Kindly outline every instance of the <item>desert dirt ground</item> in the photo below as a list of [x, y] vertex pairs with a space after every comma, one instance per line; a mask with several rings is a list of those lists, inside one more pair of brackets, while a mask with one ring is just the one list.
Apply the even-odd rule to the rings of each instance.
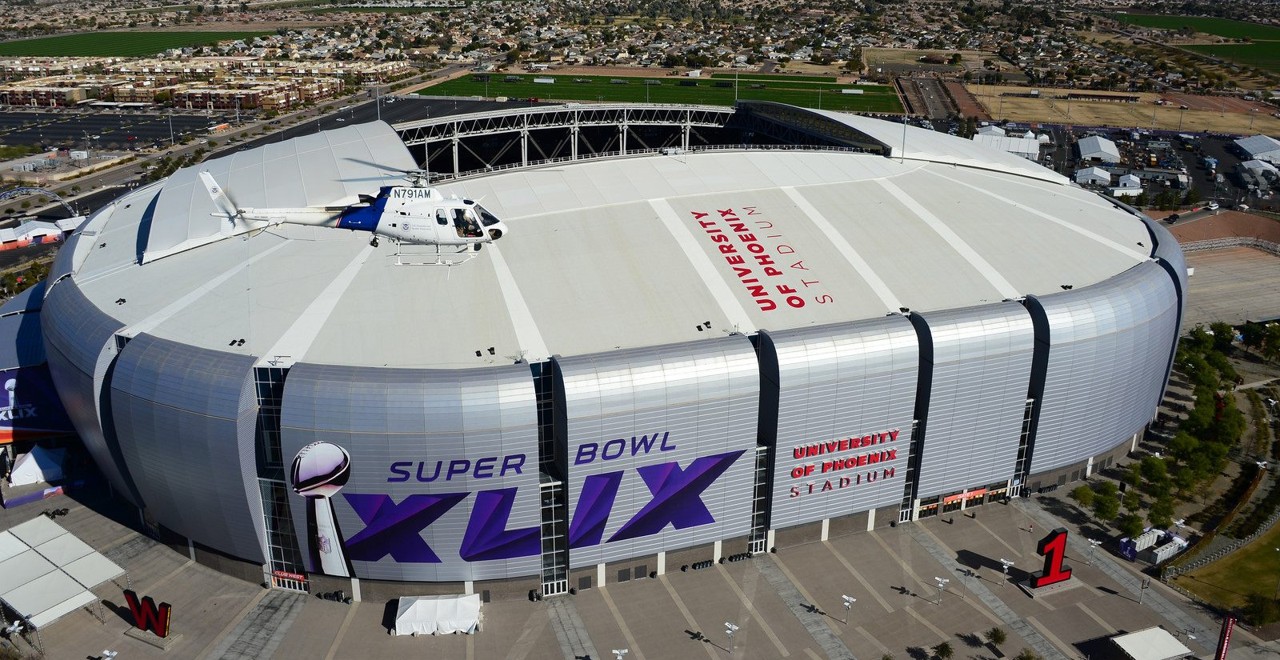
[[[968, 89], [994, 118], [1023, 122], [1035, 122], [1076, 125], [1150, 128], [1194, 132], [1204, 131], [1236, 134], [1257, 133], [1274, 134], [1280, 132], [1280, 120], [1263, 110], [1251, 111], [1253, 107], [1267, 107], [1227, 98], [1221, 103], [1217, 97], [1191, 97], [1183, 100], [1184, 95], [1164, 95], [1153, 93], [1124, 93], [1141, 97], [1139, 103], [1071, 100], [1053, 97], [1065, 96], [1066, 90], [1044, 89], [1040, 98], [1023, 98], [1000, 95], [1005, 93], [1026, 94], [1030, 88], [1009, 86], [967, 85]], [[1154, 102], [1164, 96], [1170, 103], [1159, 106]], [[1180, 110], [1180, 104], [1189, 106], [1187, 110]]]

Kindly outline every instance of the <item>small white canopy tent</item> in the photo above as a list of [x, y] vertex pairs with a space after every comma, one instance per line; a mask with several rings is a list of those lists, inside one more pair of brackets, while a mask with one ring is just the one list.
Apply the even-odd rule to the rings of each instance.
[[1112, 637], [1111, 640], [1125, 655], [1134, 660], [1169, 660], [1186, 657], [1192, 655], [1192, 651], [1181, 643], [1172, 635], [1160, 627], [1152, 627], [1144, 630]]
[[481, 601], [479, 594], [463, 595], [400, 597], [395, 622], [395, 635], [442, 634], [460, 633], [473, 634], [479, 630]]
[[64, 478], [62, 466], [65, 455], [65, 449], [48, 449], [37, 445], [29, 453], [23, 454], [18, 457], [10, 474], [10, 484], [16, 486], [51, 482]]

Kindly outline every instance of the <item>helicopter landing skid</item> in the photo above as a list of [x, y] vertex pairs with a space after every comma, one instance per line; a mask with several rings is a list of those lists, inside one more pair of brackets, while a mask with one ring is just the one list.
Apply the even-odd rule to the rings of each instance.
[[401, 244], [395, 254], [396, 266], [443, 266], [450, 267], [462, 264], [475, 258], [479, 254], [468, 246], [465, 250], [451, 251], [443, 251], [436, 245], [434, 250], [418, 252], [406, 251]]

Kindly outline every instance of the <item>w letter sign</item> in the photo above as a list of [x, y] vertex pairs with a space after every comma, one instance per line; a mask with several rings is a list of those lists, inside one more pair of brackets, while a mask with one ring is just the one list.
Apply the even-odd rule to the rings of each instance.
[[171, 608], [170, 604], [162, 602], [158, 607], [150, 595], [140, 599], [134, 590], [124, 590], [124, 596], [138, 629], [151, 632], [159, 637], [164, 638], [168, 636], [169, 632]]
[[1065, 528], [1056, 528], [1038, 543], [1037, 552], [1045, 558], [1043, 571], [1032, 576], [1029, 583], [1032, 588], [1040, 588], [1068, 580], [1071, 576], [1071, 570], [1064, 566], [1066, 544], [1068, 533]]

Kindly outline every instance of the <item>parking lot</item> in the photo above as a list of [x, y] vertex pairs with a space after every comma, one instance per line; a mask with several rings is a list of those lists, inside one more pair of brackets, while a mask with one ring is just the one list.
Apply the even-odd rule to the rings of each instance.
[[0, 112], [0, 140], [9, 145], [33, 145], [48, 149], [60, 148], [81, 149], [109, 149], [114, 150], [168, 145], [170, 138], [170, 121], [172, 121], [172, 135], [178, 142], [188, 135], [203, 136], [208, 134], [210, 128], [232, 120], [234, 115], [180, 112], [172, 115], [154, 112], [72, 110], [52, 112], [48, 111], [9, 111]]

